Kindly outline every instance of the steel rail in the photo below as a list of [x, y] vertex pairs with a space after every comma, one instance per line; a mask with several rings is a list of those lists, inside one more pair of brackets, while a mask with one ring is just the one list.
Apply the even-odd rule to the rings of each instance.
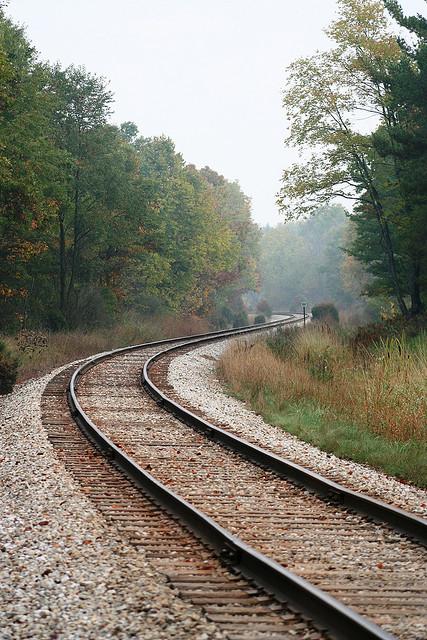
[[139, 350], [181, 342], [190, 343], [194, 342], [195, 344], [200, 340], [212, 340], [246, 334], [278, 328], [283, 325], [290, 325], [298, 323], [303, 320], [293, 314], [288, 314], [287, 319], [238, 328], [221, 330], [188, 336], [184, 336], [128, 346], [98, 354], [87, 360], [75, 371], [72, 378], [73, 382], [73, 386], [77, 389], [78, 379], [91, 368], [99, 364], [103, 361], [124, 353]]
[[[155, 362], [181, 348], [176, 345], [151, 357], [144, 365], [141, 378], [141, 383], [148, 393], [165, 409], [190, 426], [203, 434], [210, 439], [230, 449], [262, 467], [279, 474], [330, 500], [335, 501], [345, 508], [350, 509], [378, 523], [387, 525], [427, 546], [427, 520], [368, 496], [349, 489], [301, 466], [283, 458], [224, 430], [212, 424], [183, 407], [163, 393], [153, 382], [149, 376], [149, 370]], [[203, 338], [192, 344], [204, 344], [209, 339]]]
[[[225, 563], [275, 596], [279, 601], [287, 603], [330, 631], [340, 640], [397, 640], [393, 636], [343, 604], [234, 536], [205, 514], [165, 486], [143, 469], [101, 432], [82, 409], [76, 395], [78, 380], [87, 370], [106, 359], [127, 351], [164, 345], [168, 340], [154, 343], [129, 347], [97, 356], [81, 366], [75, 371], [69, 384], [67, 395], [72, 414], [77, 423], [90, 440], [96, 444], [120, 470], [142, 490], [211, 546]], [[195, 344], [238, 334], [244, 334], [282, 324], [282, 321], [264, 327], [260, 325], [235, 331], [227, 331], [190, 338], [187, 344]], [[217, 428], [203, 421], [216, 434]], [[192, 416], [191, 421], [199, 419], [189, 412]], [[173, 342], [181, 341], [185, 338], [176, 338]]]

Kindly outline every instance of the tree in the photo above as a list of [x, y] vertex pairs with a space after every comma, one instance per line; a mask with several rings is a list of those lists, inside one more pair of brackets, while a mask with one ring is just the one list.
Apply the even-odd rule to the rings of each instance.
[[70, 67], [64, 71], [57, 67], [53, 72], [52, 89], [57, 98], [57, 107], [54, 118], [56, 145], [66, 153], [66, 160], [61, 168], [59, 179], [62, 183], [62, 194], [57, 208], [59, 240], [59, 258], [60, 310], [65, 316], [70, 308], [77, 279], [84, 268], [84, 253], [91, 243], [94, 228], [99, 219], [99, 197], [101, 192], [98, 175], [94, 170], [94, 163], [99, 170], [99, 165], [96, 161], [99, 150], [99, 138], [100, 130], [107, 122], [112, 95], [106, 88], [105, 80], [87, 73], [84, 68]]
[[399, 236], [405, 251], [410, 259], [409, 270], [411, 303], [411, 311], [416, 314], [424, 309], [422, 294], [427, 291], [426, 273], [427, 269], [427, 128], [427, 21], [422, 15], [405, 17], [399, 4], [394, 0], [384, 0], [384, 4], [394, 19], [415, 37], [415, 45], [409, 44], [399, 37], [398, 42], [405, 55], [390, 69], [386, 80], [388, 88], [388, 98], [395, 117], [389, 131], [389, 137], [385, 136], [380, 128], [374, 135], [374, 144], [382, 158], [391, 157], [394, 163], [397, 179], [394, 187], [401, 202], [402, 214], [399, 220]]
[[389, 194], [389, 184], [384, 185], [380, 180], [392, 175], [397, 180], [396, 167], [392, 157], [380, 156], [370, 131], [365, 132], [356, 119], [369, 117], [380, 126], [389, 139], [397, 116], [390, 100], [388, 78], [389, 70], [399, 65], [406, 55], [389, 29], [384, 8], [379, 1], [339, 0], [340, 15], [327, 32], [336, 41], [336, 47], [328, 52], [297, 61], [290, 66], [288, 87], [284, 94], [284, 104], [291, 122], [288, 144], [315, 150], [310, 159], [285, 171], [282, 178], [283, 186], [278, 201], [282, 209], [290, 218], [312, 212], [319, 206], [339, 196], [361, 203], [375, 220], [381, 253], [385, 256], [394, 294], [403, 314], [408, 311], [402, 288], [390, 226], [391, 219], [399, 227], [398, 220], [408, 214], [395, 199], [391, 208], [381, 195], [381, 191]]
[[[254, 226], [250, 218], [249, 202], [236, 183], [230, 183], [209, 168], [198, 171], [194, 165], [186, 165], [181, 154], [177, 153], [173, 141], [165, 136], [152, 138], [139, 138], [134, 142], [140, 162], [140, 175], [150, 181], [156, 194], [155, 203], [161, 229], [160, 239], [151, 258], [156, 261], [156, 270], [144, 278], [144, 287], [140, 296], [140, 304], [152, 304], [153, 298], [162, 299], [169, 309], [206, 315], [212, 311], [219, 291], [228, 291], [233, 286], [250, 286], [252, 260], [255, 265], [256, 246], [248, 248]], [[148, 301], [144, 301], [148, 292]]]
[[32, 287], [33, 273], [37, 272], [39, 259], [47, 249], [43, 236], [44, 232], [51, 227], [53, 219], [53, 201], [48, 188], [52, 183], [59, 156], [50, 135], [49, 116], [51, 112], [51, 96], [44, 90], [49, 77], [48, 67], [38, 63], [35, 52], [26, 39], [22, 29], [13, 25], [0, 11], [0, 190], [0, 302], [2, 306], [2, 323], [11, 322], [16, 313], [23, 320], [22, 306]]
[[281, 224], [276, 227], [264, 231], [261, 241], [261, 249], [260, 270], [262, 279], [261, 294], [275, 309], [280, 310], [288, 309], [296, 295], [306, 290], [307, 283], [306, 274], [306, 268], [309, 264], [308, 257], [303, 241], [299, 236], [294, 226]]
[[29, 327], [46, 326], [54, 330], [66, 326], [95, 325], [112, 318], [115, 308], [135, 308], [140, 311], [164, 310], [209, 315], [219, 291], [231, 286], [248, 287], [256, 280], [257, 229], [250, 219], [250, 203], [237, 184], [218, 177], [221, 186], [216, 187], [204, 172], [186, 164], [169, 137], [139, 138], [136, 124], [127, 121], [118, 127], [109, 123], [112, 95], [105, 80], [87, 72], [83, 67], [63, 69], [40, 64], [23, 31], [5, 18], [0, 7], [0, 326], [14, 329], [14, 318], [27, 319]]
[[206, 165], [201, 171], [208, 184], [213, 195], [216, 214], [231, 234], [233, 261], [232, 267], [225, 271], [218, 273], [217, 301], [219, 306], [227, 302], [233, 307], [242, 305], [241, 297], [245, 292], [258, 289], [260, 285], [259, 262], [261, 233], [259, 227], [252, 222], [251, 215], [251, 203], [249, 198], [245, 195], [236, 181], [230, 182]]
[[295, 222], [289, 222], [264, 230], [261, 242], [261, 253], [260, 268], [262, 280], [261, 294], [271, 302], [276, 309], [289, 309], [300, 294], [309, 305], [331, 299], [340, 308], [352, 306], [354, 298], [346, 292], [340, 274], [340, 269], [346, 257], [343, 251], [345, 240], [344, 236], [349, 224], [346, 212], [341, 205], [331, 205], [317, 210], [314, 216]]

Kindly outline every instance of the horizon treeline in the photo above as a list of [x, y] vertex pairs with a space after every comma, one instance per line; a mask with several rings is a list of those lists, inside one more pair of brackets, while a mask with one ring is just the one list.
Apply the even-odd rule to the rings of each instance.
[[147, 138], [140, 135], [135, 124], [127, 122], [117, 126], [109, 122], [113, 97], [104, 79], [90, 73], [83, 67], [62, 67], [40, 62], [23, 29], [8, 19], [0, 7], [0, 330], [15, 331], [23, 327], [56, 330], [68, 328], [101, 326], [112, 321], [120, 311], [132, 309], [139, 313], [184, 313], [208, 317], [220, 301], [224, 303], [233, 292], [258, 286], [257, 258], [260, 230], [251, 220], [250, 201], [237, 182], [231, 182], [208, 167], [199, 170], [186, 162], [167, 136]]
[[[106, 80], [78, 67], [63, 68], [40, 61], [24, 30], [5, 15], [0, 3], [0, 331], [13, 333], [23, 328], [56, 330], [108, 326], [123, 314], [183, 314], [203, 317], [219, 328], [234, 322], [236, 316], [254, 310], [263, 296], [274, 309], [300, 311], [300, 303], [332, 302], [339, 308], [360, 311], [413, 314], [424, 312], [427, 287], [426, 215], [427, 207], [427, 22], [423, 17], [405, 18], [395, 0], [338, 0], [340, 15], [327, 32], [337, 44], [333, 50], [295, 61], [289, 68], [284, 102], [291, 125], [287, 144], [311, 151], [314, 155], [285, 171], [278, 201], [287, 223], [262, 230], [251, 220], [251, 203], [236, 181], [230, 182], [208, 166], [200, 169], [186, 162], [168, 136], [144, 137], [132, 121], [116, 125], [110, 121], [113, 96]], [[384, 4], [399, 25], [412, 35], [411, 45], [390, 32]], [[356, 124], [368, 114], [378, 126], [370, 132], [361, 131]], [[339, 196], [355, 203], [349, 214], [333, 199]]]

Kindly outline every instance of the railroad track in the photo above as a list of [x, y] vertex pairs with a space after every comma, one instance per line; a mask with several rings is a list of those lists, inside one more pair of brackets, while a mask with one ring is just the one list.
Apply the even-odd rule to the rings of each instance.
[[[77, 403], [107, 438], [107, 459], [89, 445], [71, 421], [63, 398], [66, 373], [49, 383], [44, 399], [44, 418], [52, 442], [104, 514], [113, 519], [132, 543], [143, 547], [153, 563], [186, 598], [203, 607], [209, 618], [221, 626], [230, 638], [324, 638], [323, 626], [333, 638], [394, 638], [425, 639], [427, 591], [425, 576], [427, 555], [424, 547], [410, 537], [424, 537], [427, 525], [418, 518], [393, 510], [362, 500], [361, 510], [408, 531], [408, 537], [394, 531], [388, 525], [376, 524], [354, 513], [357, 501], [352, 492], [342, 493], [312, 475], [309, 490], [301, 488], [300, 470], [291, 466], [285, 470], [276, 466], [276, 472], [267, 469], [269, 462], [261, 452], [256, 466], [230, 450], [231, 444], [224, 435], [227, 449], [212, 441], [220, 438], [212, 426], [198, 424], [206, 436], [166, 413], [140, 388], [139, 379], [144, 364], [161, 347], [155, 344], [109, 357], [73, 377], [78, 380]], [[142, 486], [154, 500], [161, 500], [177, 515], [172, 519], [138, 491], [135, 485]], [[164, 378], [161, 362], [154, 361], [151, 376], [159, 385]], [[118, 472], [117, 465], [131, 473], [130, 483]], [[194, 529], [201, 540], [190, 538], [187, 528]], [[137, 471], [131, 469], [130, 457], [139, 464]], [[319, 621], [315, 627], [307, 620], [307, 616]], [[101, 440], [96, 428], [91, 437]], [[189, 503], [199, 510], [192, 514]], [[187, 415], [186, 422], [197, 422]], [[160, 394], [161, 405], [166, 399]]]

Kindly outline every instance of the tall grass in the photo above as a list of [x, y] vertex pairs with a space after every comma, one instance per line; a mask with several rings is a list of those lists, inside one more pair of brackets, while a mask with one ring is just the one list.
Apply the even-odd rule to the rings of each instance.
[[18, 358], [19, 363], [18, 376], [18, 383], [44, 374], [61, 365], [93, 355], [97, 353], [135, 344], [139, 344], [169, 338], [202, 333], [209, 330], [208, 323], [200, 318], [178, 317], [161, 317], [142, 319], [132, 316], [124, 316], [116, 326], [92, 331], [77, 331], [52, 333], [39, 331], [23, 331], [14, 336], [0, 336], [11, 353]]
[[[403, 451], [413, 450], [413, 464], [417, 467], [412, 473], [410, 459], [404, 473], [399, 463], [397, 474], [427, 484], [426, 454], [427, 450], [426, 409], [427, 351], [425, 335], [408, 342], [404, 336], [381, 340], [369, 350], [354, 350], [346, 334], [328, 327], [313, 327], [305, 329], [281, 330], [270, 338], [264, 338], [252, 343], [242, 341], [229, 349], [220, 360], [220, 374], [233, 392], [264, 416], [274, 417], [274, 421], [282, 426], [292, 422], [292, 431], [301, 437], [326, 448], [331, 451], [379, 466], [378, 450], [385, 447], [397, 460]], [[310, 429], [294, 416], [304, 416], [305, 422], [310, 414], [314, 425]], [[347, 440], [347, 454], [343, 453], [343, 442]], [[386, 467], [390, 473], [390, 460]], [[365, 451], [360, 460], [361, 448]], [[424, 461], [424, 470], [420, 469]]]

